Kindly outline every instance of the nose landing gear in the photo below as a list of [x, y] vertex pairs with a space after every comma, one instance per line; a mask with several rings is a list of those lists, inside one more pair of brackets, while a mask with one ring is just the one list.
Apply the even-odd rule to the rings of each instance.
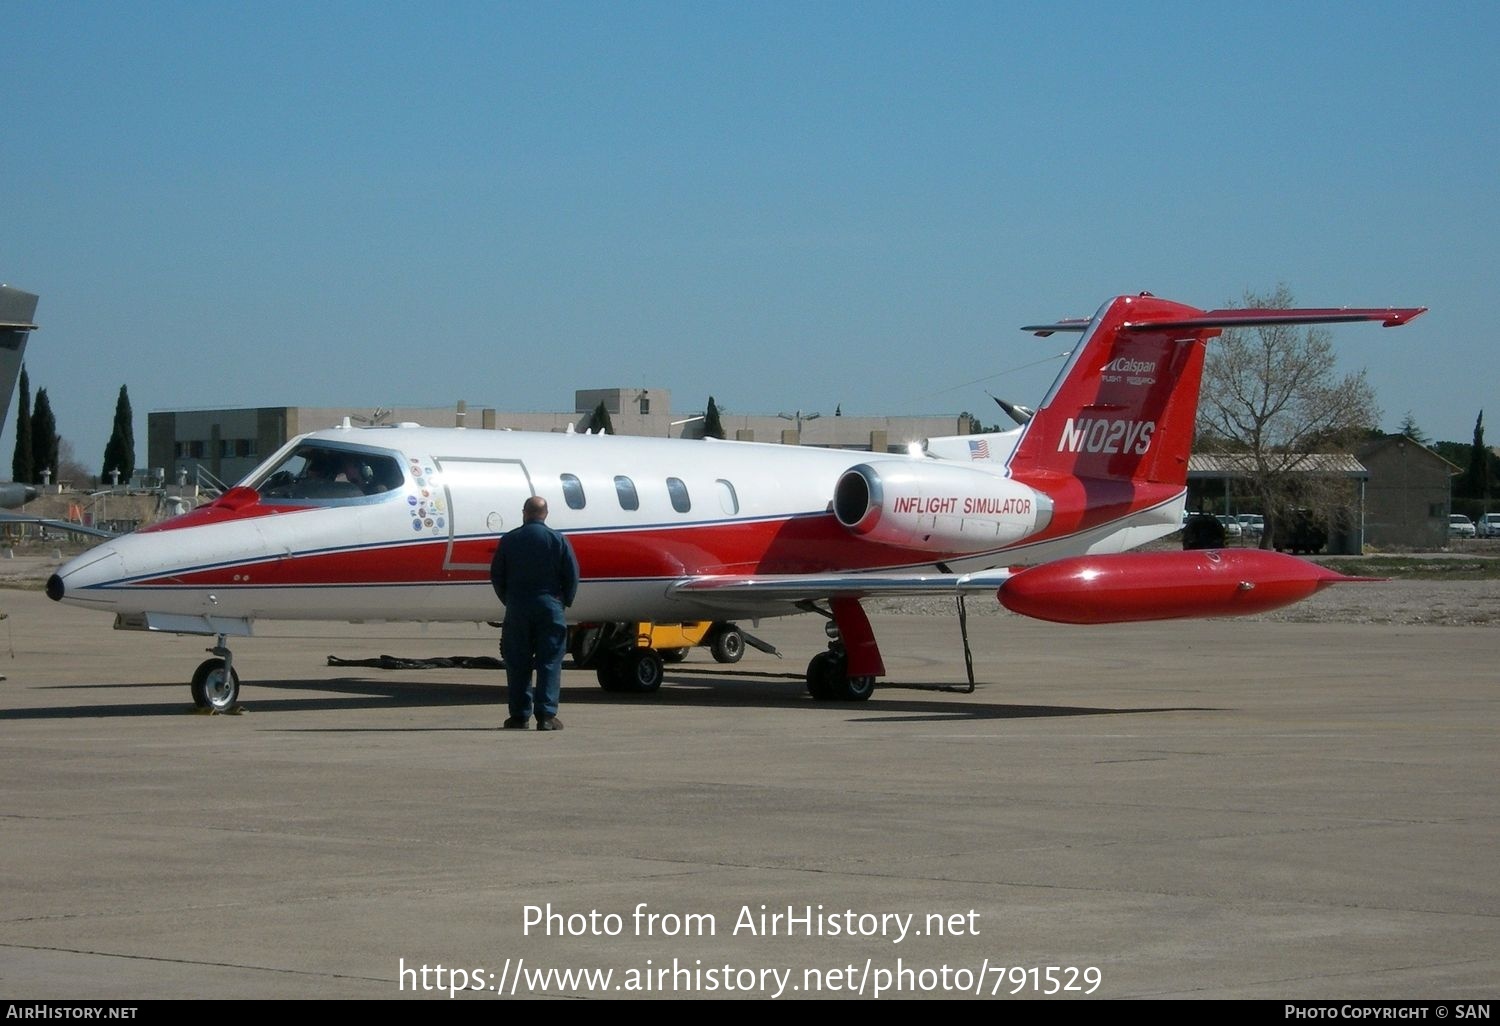
[[216, 656], [201, 663], [193, 676], [190, 687], [194, 704], [199, 708], [219, 713], [228, 712], [237, 705], [239, 693], [239, 678], [232, 664], [232, 654], [226, 643], [226, 636], [221, 634], [217, 638], [217, 645], [206, 650]]

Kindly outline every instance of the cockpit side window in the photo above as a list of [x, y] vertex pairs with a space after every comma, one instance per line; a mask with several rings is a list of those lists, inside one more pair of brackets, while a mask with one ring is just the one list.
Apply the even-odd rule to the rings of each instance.
[[352, 449], [315, 442], [308, 442], [298, 446], [281, 461], [258, 474], [247, 483], [267, 499], [305, 500], [319, 504], [332, 504], [361, 499], [400, 489], [406, 482], [400, 465], [394, 454]]

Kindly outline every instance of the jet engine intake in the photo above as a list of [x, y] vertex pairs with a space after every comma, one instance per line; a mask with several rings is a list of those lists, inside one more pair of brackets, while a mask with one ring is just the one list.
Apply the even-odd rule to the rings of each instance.
[[1051, 521], [1051, 499], [1016, 481], [960, 466], [943, 466], [925, 462], [885, 461], [857, 465], [844, 472], [834, 488], [833, 510], [840, 523], [854, 534], [873, 541], [930, 551], [977, 552], [1008, 545], [1042, 529]]

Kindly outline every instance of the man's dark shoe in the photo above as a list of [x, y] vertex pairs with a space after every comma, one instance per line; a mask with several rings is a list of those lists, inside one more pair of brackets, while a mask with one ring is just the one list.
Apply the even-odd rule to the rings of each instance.
[[535, 728], [539, 731], [563, 730], [563, 722], [557, 717], [538, 717], [537, 728]]
[[504, 729], [525, 729], [528, 725], [529, 720], [527, 717], [511, 716], [505, 720], [503, 725]]

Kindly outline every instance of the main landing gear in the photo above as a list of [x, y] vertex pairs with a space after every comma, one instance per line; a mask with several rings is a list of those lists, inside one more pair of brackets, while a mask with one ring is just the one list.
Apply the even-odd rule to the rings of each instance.
[[850, 676], [847, 669], [847, 654], [830, 644], [829, 650], [814, 656], [806, 671], [807, 690], [812, 697], [821, 701], [864, 701], [869, 699], [875, 690], [875, 677], [871, 675]]
[[[812, 657], [806, 672], [806, 683], [809, 694], [816, 700], [850, 702], [867, 701], [875, 691], [876, 673], [850, 674], [850, 654], [845, 644], [839, 621], [839, 610], [829, 612], [811, 603], [806, 603], [803, 608], [829, 618], [824, 629], [829, 638], [828, 649]], [[854, 607], [862, 620], [863, 614], [855, 602]]]
[[190, 687], [193, 700], [197, 707], [220, 713], [226, 712], [237, 706], [239, 693], [239, 678], [232, 664], [232, 654], [226, 644], [226, 636], [221, 634], [217, 636], [217, 644], [206, 651], [216, 656], [201, 663], [193, 676]]
[[603, 653], [597, 660], [596, 677], [599, 683], [606, 691], [617, 692], [650, 693], [659, 690], [664, 676], [664, 664], [661, 654], [652, 649], [633, 648], [628, 650]]
[[649, 693], [659, 690], [664, 677], [664, 654], [654, 649], [637, 647], [635, 624], [603, 623], [587, 625], [575, 628], [570, 638], [569, 650], [575, 667], [595, 669], [597, 680], [603, 689], [610, 692]]
[[[825, 607], [810, 601], [799, 603], [799, 608], [826, 617], [827, 649], [813, 657], [805, 673], [808, 693], [818, 701], [866, 702], [874, 693], [876, 678], [886, 673], [872, 629], [857, 597], [833, 597]], [[609, 692], [652, 693], [661, 688], [665, 661], [677, 661], [681, 650], [640, 647], [642, 625], [627, 623], [604, 623], [576, 626], [570, 636], [569, 649], [575, 668], [594, 668], [600, 686]], [[737, 662], [747, 643], [774, 653], [768, 644], [749, 637], [732, 624], [721, 624], [704, 639], [718, 662]]]

